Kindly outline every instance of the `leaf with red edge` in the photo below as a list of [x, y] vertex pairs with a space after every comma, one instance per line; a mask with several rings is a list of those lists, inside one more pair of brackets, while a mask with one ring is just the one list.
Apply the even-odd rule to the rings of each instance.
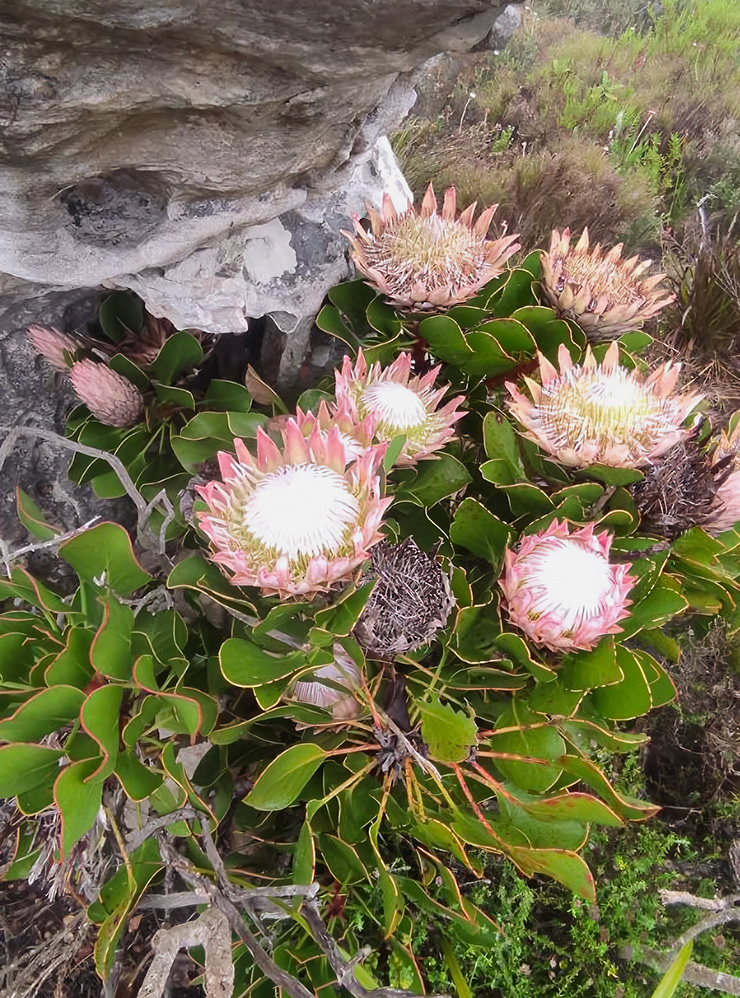
[[89, 777], [103, 780], [114, 771], [119, 745], [119, 724], [120, 710], [124, 692], [123, 687], [107, 685], [97, 689], [90, 694], [82, 705], [81, 719], [84, 729], [100, 746], [102, 760], [96, 770]]
[[61, 814], [62, 824], [61, 849], [61, 858], [68, 856], [70, 851], [93, 826], [102, 802], [103, 779], [89, 781], [99, 765], [98, 760], [84, 760], [67, 766], [61, 771], [54, 784], [54, 800]]
[[653, 816], [660, 810], [659, 806], [653, 805], [619, 793], [615, 790], [601, 770], [590, 760], [574, 756], [566, 755], [557, 760], [558, 764], [567, 772], [573, 775], [599, 793], [618, 814], [625, 818], [633, 820], [644, 820]]
[[86, 688], [94, 672], [90, 659], [90, 648], [94, 635], [92, 631], [84, 627], [75, 626], [68, 629], [66, 636], [66, 645], [46, 668], [44, 675], [44, 681], [47, 686], [68, 685], [74, 686], [82, 690]]
[[596, 899], [593, 875], [584, 860], [576, 853], [568, 850], [548, 849], [531, 849], [517, 846], [508, 848], [507, 854], [519, 869], [528, 877], [536, 873], [543, 873], [561, 883], [574, 893], [591, 903]]
[[142, 568], [134, 555], [130, 535], [121, 525], [111, 522], [103, 522], [88, 529], [60, 545], [59, 555], [72, 566], [81, 578], [96, 581], [98, 585], [106, 585], [120, 596], [127, 596], [151, 580], [151, 575]]
[[64, 755], [61, 750], [34, 744], [18, 743], [0, 747], [0, 798], [12, 797], [34, 789], [46, 783], [58, 768], [58, 760]]
[[104, 602], [104, 617], [93, 641], [90, 653], [91, 660], [96, 669], [105, 677], [123, 681], [130, 679], [133, 663], [130, 640], [134, 621], [134, 614], [131, 608], [114, 599], [109, 599]]
[[16, 506], [18, 518], [25, 528], [34, 536], [43, 541], [51, 539], [61, 533], [61, 529], [48, 523], [41, 509], [21, 487], [16, 486]]
[[77, 688], [69, 686], [58, 686], [48, 689], [42, 690], [18, 707], [10, 717], [0, 721], [0, 741], [17, 742], [36, 742], [77, 718], [85, 695]]

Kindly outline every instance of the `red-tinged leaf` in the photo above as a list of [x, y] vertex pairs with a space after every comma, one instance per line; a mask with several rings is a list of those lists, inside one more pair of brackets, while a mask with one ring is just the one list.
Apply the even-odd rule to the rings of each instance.
[[543, 791], [553, 785], [560, 775], [560, 767], [554, 764], [564, 751], [565, 744], [555, 728], [543, 723], [542, 715], [538, 715], [516, 700], [513, 700], [510, 707], [500, 716], [495, 729], [502, 732], [489, 739], [490, 748], [492, 752], [505, 754], [508, 758], [495, 757], [494, 761], [497, 768], [510, 780], [524, 790]]
[[120, 751], [116, 761], [115, 773], [128, 797], [134, 801], [142, 801], [149, 797], [163, 782], [163, 775], [155, 771], [143, 764], [131, 749]]
[[119, 744], [119, 717], [124, 691], [120, 686], [107, 685], [94, 690], [82, 704], [81, 717], [83, 728], [99, 744], [102, 760], [97, 768], [88, 779], [102, 780], [111, 774], [115, 767]]
[[75, 570], [81, 578], [93, 581], [98, 585], [108, 587], [119, 595], [127, 596], [151, 580], [152, 576], [141, 567], [134, 555], [130, 535], [121, 525], [110, 522], [105, 522], [96, 525], [60, 545], [59, 553]]
[[78, 717], [81, 706], [85, 698], [81, 690], [70, 686], [59, 686], [41, 691], [18, 707], [14, 714], [0, 722], [0, 741], [17, 742], [36, 742]]
[[61, 814], [62, 823], [61, 858], [68, 856], [70, 851], [93, 826], [102, 802], [103, 780], [89, 781], [99, 764], [97, 760], [84, 760], [67, 766], [61, 771], [54, 784], [54, 800]]
[[596, 824], [613, 827], [623, 826], [624, 822], [614, 811], [603, 802], [588, 794], [575, 792], [562, 794], [541, 800], [528, 799], [524, 800], [517, 798], [518, 805], [533, 817], [543, 821], [555, 821], [562, 820]]
[[518, 868], [527, 876], [531, 876], [535, 873], [545, 874], [561, 883], [578, 896], [590, 902], [595, 902], [595, 886], [593, 876], [584, 860], [577, 854], [568, 850], [548, 849], [530, 849], [523, 847], [510, 847], [506, 852]]
[[69, 607], [54, 593], [31, 575], [26, 569], [16, 565], [11, 570], [10, 578], [0, 578], [0, 599], [11, 598], [17, 598], [52, 614], [68, 611]]
[[619, 793], [614, 789], [601, 770], [589, 760], [575, 756], [565, 755], [558, 760], [559, 765], [567, 772], [573, 775], [599, 793], [616, 812], [626, 819], [637, 820], [643, 820], [654, 816], [661, 808]]
[[60, 750], [33, 744], [14, 744], [0, 747], [0, 798], [12, 797], [34, 789], [48, 782], [57, 772], [60, 759], [64, 753]]
[[82, 690], [86, 688], [95, 671], [90, 661], [90, 648], [94, 635], [92, 631], [84, 627], [71, 627], [67, 633], [66, 645], [46, 669], [44, 675], [44, 681], [47, 686], [70, 685]]
[[16, 505], [18, 517], [23, 526], [34, 536], [43, 541], [51, 539], [61, 533], [61, 529], [48, 523], [42, 510], [24, 490], [16, 486]]
[[113, 599], [104, 602], [104, 617], [93, 641], [90, 654], [92, 663], [101, 675], [126, 682], [131, 676], [133, 661], [131, 651], [131, 633], [134, 621], [134, 614], [131, 608]]

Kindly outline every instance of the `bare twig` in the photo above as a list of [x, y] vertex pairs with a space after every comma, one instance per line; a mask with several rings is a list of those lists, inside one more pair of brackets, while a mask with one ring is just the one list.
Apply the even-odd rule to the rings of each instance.
[[715, 899], [702, 898], [683, 891], [676, 891], [661, 889], [659, 893], [662, 905], [682, 904], [692, 907], [715, 912], [730, 908], [740, 902], [740, 894], [734, 894], [723, 898]]
[[13, 551], [6, 550], [0, 538], [0, 545], [3, 549], [2, 556], [8, 576], [10, 575], [10, 565], [21, 556], [54, 547], [61, 543], [74, 537], [91, 527], [101, 517], [97, 515], [84, 524], [78, 527], [57, 535], [45, 541], [26, 545]]
[[684, 932], [676, 942], [675, 947], [678, 949], [697, 936], [706, 931], [728, 922], [740, 922], [740, 907], [735, 907], [717, 911], [709, 915]]
[[220, 911], [213, 907], [206, 910], [195, 920], [159, 930], [153, 937], [151, 944], [155, 954], [137, 998], [162, 998], [165, 992], [173, 963], [180, 949], [198, 945], [203, 945], [205, 957], [205, 989], [207, 998], [231, 998], [234, 982], [234, 968], [231, 951], [231, 931], [227, 917]]
[[163, 816], [150, 819], [142, 828], [131, 832], [126, 839], [126, 849], [130, 853], [140, 846], [147, 839], [153, 836], [156, 832], [177, 821], [195, 818], [195, 811], [191, 806], [186, 806]]
[[[712, 989], [729, 995], [740, 996], [740, 978], [694, 963], [688, 963], [684, 969], [682, 979], [688, 983]], [[634, 948], [628, 944], [619, 948], [617, 952], [618, 957], [627, 961], [634, 961], [648, 965], [660, 973], [665, 973], [673, 961], [675, 953], [665, 954], [647, 947]]]

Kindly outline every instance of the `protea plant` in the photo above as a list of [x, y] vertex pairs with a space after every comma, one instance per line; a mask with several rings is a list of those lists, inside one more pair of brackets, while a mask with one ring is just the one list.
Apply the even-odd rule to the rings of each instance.
[[323, 708], [332, 712], [333, 720], [337, 722], [349, 721], [359, 716], [362, 707], [353, 692], [361, 686], [361, 676], [359, 668], [339, 644], [334, 644], [334, 663], [316, 669], [310, 676], [296, 682], [290, 692], [291, 699]]
[[329, 433], [333, 428], [337, 428], [349, 454], [354, 458], [361, 456], [376, 444], [375, 433], [378, 422], [378, 416], [370, 414], [359, 420], [354, 410], [345, 403], [329, 406], [325, 400], [321, 400], [316, 413], [310, 411], [304, 412], [298, 405], [294, 416], [282, 415], [270, 418], [267, 423], [267, 431], [282, 430], [292, 418], [299, 427], [304, 437], [309, 438], [316, 428], [323, 433]]
[[391, 498], [382, 498], [378, 473], [386, 447], [377, 445], [355, 459], [336, 426], [325, 434], [317, 426], [307, 439], [293, 418], [281, 429], [282, 447], [278, 446], [262, 429], [258, 429], [256, 458], [241, 439], [234, 440], [236, 455], [220, 452], [218, 457], [222, 480], [196, 487], [209, 509], [198, 514], [201, 528], [213, 544], [213, 560], [229, 573], [232, 584], [261, 587], [266, 595], [292, 596], [313, 594], [349, 578], [368, 556], [369, 548], [383, 537], [378, 528]]
[[81, 346], [78, 340], [54, 327], [40, 324], [32, 324], [27, 329], [27, 336], [37, 353], [43, 356], [58, 371], [67, 372]]
[[616, 342], [611, 344], [601, 364], [597, 363], [589, 346], [582, 365], [574, 365], [567, 348], [561, 344], [558, 355], [559, 371], [540, 353], [539, 362], [541, 385], [525, 377], [531, 400], [510, 383], [506, 385], [514, 400], [508, 404], [514, 416], [526, 429], [525, 435], [567, 467], [585, 467], [597, 463], [615, 467], [635, 468], [663, 454], [689, 433], [691, 428], [682, 429], [682, 424], [701, 399], [701, 394], [674, 394], [681, 364], [662, 364], [647, 377], [619, 365], [619, 348]]
[[719, 483], [717, 490], [718, 505], [704, 526], [707, 531], [715, 535], [736, 525], [740, 520], [740, 413], [735, 413], [729, 423], [735, 427], [728, 433], [724, 430], [711, 456], [711, 462]]
[[476, 204], [471, 205], [457, 218], [456, 192], [452, 186], [445, 193], [441, 215], [430, 183], [419, 210], [414, 205], [399, 214], [395, 208], [389, 195], [384, 195], [380, 212], [368, 205], [369, 228], [353, 213], [354, 233], [343, 231], [352, 246], [352, 259], [359, 271], [397, 308], [418, 311], [430, 311], [446, 309], [471, 297], [484, 285], [502, 272], [506, 260], [520, 248], [517, 234], [490, 241], [486, 238], [497, 204], [486, 208], [474, 223]]
[[378, 363], [368, 366], [361, 348], [354, 366], [349, 356], [345, 356], [341, 371], [335, 371], [336, 397], [340, 410], [351, 413], [358, 424], [369, 419], [375, 420], [375, 439], [380, 442], [389, 441], [402, 434], [407, 437], [396, 464], [411, 465], [441, 449], [454, 435], [453, 424], [464, 415], [464, 411], [455, 409], [465, 396], [457, 396], [440, 408], [438, 406], [448, 387], [434, 388], [439, 365], [420, 377], [411, 375], [412, 358], [408, 353], [400, 354], [393, 363], [384, 369]]
[[567, 522], [554, 520], [544, 531], [524, 537], [517, 550], [506, 549], [504, 572], [499, 582], [504, 594], [505, 606], [511, 623], [523, 631], [529, 639], [554, 651], [586, 650], [594, 648], [603, 635], [621, 632], [618, 622], [628, 615], [628, 593], [636, 580], [628, 574], [630, 564], [609, 564], [609, 554], [612, 538], [607, 532], [596, 534], [594, 523], [571, 530]]
[[102, 363], [97, 363], [89, 358], [74, 362], [69, 373], [69, 379], [78, 397], [84, 402], [95, 417], [105, 424], [122, 428], [132, 426], [141, 419], [144, 409], [144, 399], [138, 388], [126, 378], [111, 369]]
[[588, 229], [584, 229], [575, 247], [571, 243], [571, 231], [567, 228], [561, 232], [553, 229], [549, 251], [541, 254], [541, 287], [546, 298], [561, 316], [575, 320], [592, 340], [615, 338], [629, 330], [639, 328], [645, 320], [655, 315], [676, 297], [658, 286], [666, 275], [660, 274], [649, 277], [641, 277], [650, 265], [650, 261], [640, 261], [638, 255], [624, 261], [621, 256], [623, 243], [606, 252], [599, 244], [590, 248]]

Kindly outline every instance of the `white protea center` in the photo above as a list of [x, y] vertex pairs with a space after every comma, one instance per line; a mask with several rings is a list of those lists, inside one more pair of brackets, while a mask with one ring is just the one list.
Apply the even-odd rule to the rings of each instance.
[[343, 476], [324, 466], [306, 464], [283, 467], [267, 475], [256, 483], [254, 491], [245, 504], [245, 525], [252, 536], [266, 547], [277, 550], [292, 560], [324, 554], [336, 554], [346, 542], [348, 532], [356, 525], [360, 510], [358, 499], [351, 493]]
[[595, 552], [584, 547], [577, 541], [562, 540], [558, 543], [542, 545], [528, 556], [522, 567], [522, 582], [530, 588], [534, 597], [533, 609], [529, 612], [531, 619], [536, 619], [544, 614], [556, 614], [560, 620], [564, 631], [571, 631], [581, 626], [582, 622], [600, 614], [603, 609], [603, 602], [614, 587], [607, 559]]
[[359, 410], [363, 416], [374, 414], [379, 418], [378, 427], [381, 433], [394, 434], [425, 425], [428, 416], [427, 408], [419, 394], [402, 384], [389, 381], [373, 383], [361, 391]]

